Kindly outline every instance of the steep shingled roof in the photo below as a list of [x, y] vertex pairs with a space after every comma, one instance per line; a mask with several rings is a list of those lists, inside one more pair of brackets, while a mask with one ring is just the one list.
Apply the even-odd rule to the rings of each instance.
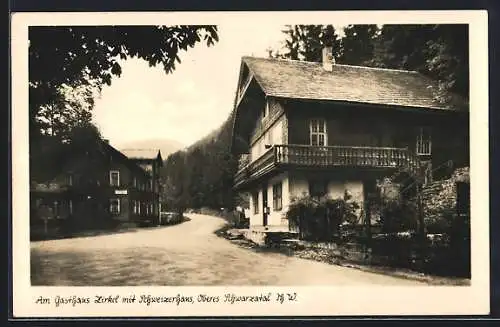
[[379, 104], [412, 107], [420, 107], [436, 109], [454, 110], [461, 109], [467, 106], [466, 100], [458, 96], [449, 94], [445, 103], [437, 100], [439, 89], [437, 82], [415, 71], [408, 71], [334, 64], [332, 72], [323, 69], [322, 64], [302, 61], [249, 57], [243, 57], [242, 61], [246, 64], [265, 93], [269, 96], [297, 99], [326, 100]]

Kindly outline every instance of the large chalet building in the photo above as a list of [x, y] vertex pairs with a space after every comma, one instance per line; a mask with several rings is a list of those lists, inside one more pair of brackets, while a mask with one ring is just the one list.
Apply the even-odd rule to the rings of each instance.
[[363, 205], [359, 213], [359, 222], [363, 223], [363, 215], [369, 208], [363, 207], [372, 192], [376, 192], [375, 182], [400, 170], [425, 174], [426, 179], [438, 178], [439, 170], [433, 169], [451, 161], [455, 167], [469, 166], [469, 138], [468, 103], [457, 95], [442, 94], [436, 82], [417, 72], [343, 65], [337, 64], [332, 60], [331, 49], [324, 48], [322, 63], [251, 57], [242, 57], [234, 111], [232, 152], [240, 156], [240, 165], [234, 181], [235, 190], [250, 194], [250, 228], [290, 229], [286, 214], [289, 204], [296, 198], [306, 195], [315, 197], [328, 196], [338, 198], [349, 192], [354, 200]]
[[31, 213], [31, 222], [32, 232], [47, 226], [59, 228], [63, 226], [70, 231], [89, 229], [114, 227], [120, 225], [151, 225], [158, 224], [159, 218], [159, 193], [158, 170], [162, 163], [162, 159], [159, 150], [155, 150], [156, 156], [144, 158], [130, 158], [112, 146], [105, 140], [96, 140], [96, 143], [89, 143], [68, 155], [58, 174], [45, 183], [32, 182], [30, 187]]

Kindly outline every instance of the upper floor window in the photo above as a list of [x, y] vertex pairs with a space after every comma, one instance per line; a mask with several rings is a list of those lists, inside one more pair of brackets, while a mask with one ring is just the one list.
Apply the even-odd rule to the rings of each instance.
[[269, 116], [270, 110], [270, 106], [269, 99], [268, 102], [267, 100], [263, 109], [262, 117], [264, 118], [268, 116]]
[[71, 173], [69, 174], [68, 175], [68, 184], [69, 186], [73, 186], [73, 174]]
[[312, 119], [310, 122], [310, 145], [315, 146], [327, 146], [327, 127], [326, 120], [324, 119]]
[[416, 154], [419, 155], [430, 155], [431, 153], [431, 148], [432, 144], [431, 139], [431, 132], [430, 128], [425, 127], [421, 127], [418, 132], [417, 136], [416, 147]]
[[110, 171], [110, 185], [113, 186], [120, 186], [120, 172], [115, 170], [114, 171]]
[[282, 184], [281, 182], [274, 185], [273, 186], [273, 210], [278, 211], [282, 209]]
[[136, 187], [137, 187], [138, 183], [137, 182], [137, 177], [134, 177], [133, 180], [133, 186]]

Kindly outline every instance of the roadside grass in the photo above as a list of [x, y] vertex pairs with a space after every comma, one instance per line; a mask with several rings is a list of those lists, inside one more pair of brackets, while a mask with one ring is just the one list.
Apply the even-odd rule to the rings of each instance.
[[319, 249], [303, 249], [297, 250], [290, 247], [277, 245], [265, 246], [261, 246], [243, 237], [239, 238], [231, 238], [227, 232], [234, 228], [228, 224], [226, 224], [215, 232], [216, 235], [240, 247], [254, 251], [258, 253], [276, 253], [288, 256], [293, 256], [304, 259], [326, 263], [373, 273], [391, 276], [404, 279], [421, 281], [434, 286], [470, 286], [470, 279], [455, 277], [449, 277], [439, 276], [422, 273], [417, 272], [409, 269], [389, 267], [376, 265], [370, 265], [355, 263], [332, 255], [327, 251]]

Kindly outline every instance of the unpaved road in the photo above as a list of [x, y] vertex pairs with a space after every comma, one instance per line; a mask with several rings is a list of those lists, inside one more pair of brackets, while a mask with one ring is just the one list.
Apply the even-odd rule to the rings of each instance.
[[153, 228], [118, 234], [36, 242], [31, 242], [31, 279], [33, 285], [86, 286], [151, 286], [156, 285], [169, 286], [206, 285], [323, 285], [381, 284], [388, 285], [426, 285], [420, 282], [360, 271], [355, 269], [337, 266], [274, 253], [258, 253], [239, 247], [224, 239], [217, 237], [213, 232], [224, 224], [223, 219], [202, 215], [189, 215], [190, 221], [174, 226]]

